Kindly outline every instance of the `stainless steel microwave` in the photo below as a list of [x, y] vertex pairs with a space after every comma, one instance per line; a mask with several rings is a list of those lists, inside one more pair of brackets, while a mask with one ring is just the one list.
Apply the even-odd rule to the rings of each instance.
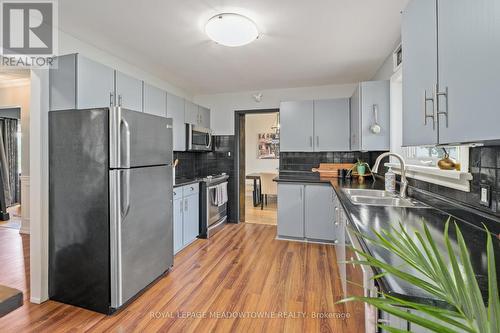
[[188, 151], [212, 151], [212, 133], [211, 129], [206, 128], [197, 126], [192, 124], [186, 124], [186, 128], [187, 138], [186, 142]]

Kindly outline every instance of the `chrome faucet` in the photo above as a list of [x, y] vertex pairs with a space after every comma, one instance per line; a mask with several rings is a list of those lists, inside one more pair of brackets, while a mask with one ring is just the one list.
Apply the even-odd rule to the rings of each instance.
[[393, 156], [397, 158], [399, 160], [401, 168], [401, 176], [400, 197], [402, 198], [406, 198], [407, 194], [406, 195], [408, 184], [408, 182], [406, 176], [406, 165], [404, 160], [402, 156], [396, 153], [387, 152], [382, 154], [377, 158], [373, 167], [372, 170], [373, 173], [378, 173], [379, 166], [382, 159], [388, 156]]

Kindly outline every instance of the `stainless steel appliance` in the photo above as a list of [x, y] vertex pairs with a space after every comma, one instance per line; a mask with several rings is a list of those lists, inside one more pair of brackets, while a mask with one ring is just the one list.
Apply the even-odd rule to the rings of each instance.
[[200, 226], [200, 238], [208, 238], [213, 235], [222, 228], [227, 221], [228, 203], [219, 204], [214, 201], [215, 193], [218, 185], [223, 184], [228, 184], [229, 175], [224, 174], [209, 176], [203, 179], [201, 183], [201, 203]]
[[172, 120], [116, 107], [101, 109], [53, 111], [49, 114], [49, 293], [51, 299], [109, 314], [123, 306], [173, 266], [172, 165]]
[[191, 124], [186, 124], [186, 128], [187, 138], [186, 142], [188, 151], [212, 151], [212, 130], [208, 128], [201, 127]]

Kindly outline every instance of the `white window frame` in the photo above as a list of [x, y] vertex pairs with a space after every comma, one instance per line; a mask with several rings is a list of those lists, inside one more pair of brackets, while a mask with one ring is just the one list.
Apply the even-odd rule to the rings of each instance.
[[[415, 149], [412, 147], [402, 147], [402, 83], [403, 75], [401, 67], [394, 74], [391, 78], [391, 151], [401, 154], [407, 162], [406, 169], [406, 175], [407, 177], [467, 192], [470, 192], [470, 182], [472, 179], [472, 175], [469, 171], [469, 146], [456, 146], [459, 148], [458, 157], [458, 161], [461, 166], [460, 171], [454, 170], [442, 170], [435, 166], [426, 166], [412, 158]], [[384, 165], [392, 168], [395, 173], [400, 174], [401, 170], [399, 162], [395, 159], [391, 158], [390, 162]]]

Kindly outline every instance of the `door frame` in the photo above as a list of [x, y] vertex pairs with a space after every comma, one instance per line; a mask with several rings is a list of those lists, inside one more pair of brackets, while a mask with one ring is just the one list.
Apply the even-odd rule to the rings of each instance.
[[236, 215], [236, 223], [244, 222], [245, 218], [245, 185], [246, 181], [245, 176], [246, 175], [245, 168], [245, 116], [248, 114], [261, 114], [278, 113], [280, 112], [279, 108], [270, 108], [266, 109], [238, 110], [235, 110], [234, 122], [235, 144], [234, 169], [235, 171], [235, 195], [234, 195]]

